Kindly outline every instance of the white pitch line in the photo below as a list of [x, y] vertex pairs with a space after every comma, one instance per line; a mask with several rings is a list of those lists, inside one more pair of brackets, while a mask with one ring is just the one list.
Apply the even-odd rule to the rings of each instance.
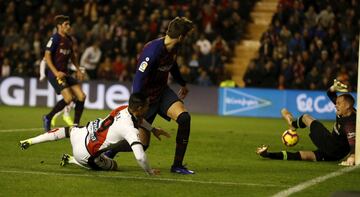
[[252, 183], [231, 182], [213, 181], [212, 181], [190, 180], [192, 179], [177, 179], [167, 178], [153, 177], [155, 178], [147, 177], [142, 177], [120, 176], [116, 176], [118, 175], [110, 176], [98, 174], [83, 174], [61, 173], [46, 172], [36, 171], [22, 171], [4, 170], [0, 170], [0, 173], [21, 174], [45, 175], [48, 176], [60, 176], [79, 177], [110, 178], [116, 179], [135, 180], [143, 180], [160, 181], [173, 182], [194, 183], [202, 184], [217, 185], [238, 186], [244, 186], [265, 187], [289, 187], [285, 185], [266, 184]]
[[360, 167], [360, 165], [356, 165], [358, 166], [350, 167], [345, 167], [341, 169], [331, 173], [327, 174], [326, 175], [317, 177], [304, 182], [285, 190], [279, 192], [273, 195], [272, 197], [286, 197], [291, 195], [297, 192], [299, 192], [309, 187], [313, 186], [326, 180], [334, 177], [342, 175], [346, 173], [354, 170]]
[[23, 128], [19, 129], [8, 129], [0, 130], [0, 134], [2, 132], [16, 132], [29, 131], [33, 131], [38, 130], [42, 131], [44, 129], [42, 128]]

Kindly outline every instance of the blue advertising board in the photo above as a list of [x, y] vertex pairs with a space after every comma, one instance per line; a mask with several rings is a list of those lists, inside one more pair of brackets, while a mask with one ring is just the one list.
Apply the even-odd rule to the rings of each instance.
[[[219, 88], [219, 96], [218, 111], [219, 115], [245, 116], [256, 117], [281, 117], [280, 110], [285, 107], [294, 114], [295, 117], [305, 113], [309, 114], [318, 119], [326, 119], [331, 120], [335, 119], [335, 107], [334, 105], [327, 96], [326, 91], [316, 91], [294, 90], [256, 89], [258, 88]], [[356, 99], [356, 93], [351, 93], [354, 97]]]

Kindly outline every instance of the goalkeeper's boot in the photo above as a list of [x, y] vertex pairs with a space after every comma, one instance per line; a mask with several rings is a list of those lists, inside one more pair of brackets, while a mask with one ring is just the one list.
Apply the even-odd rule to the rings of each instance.
[[258, 147], [256, 151], [256, 154], [261, 155], [259, 156], [265, 157], [267, 155], [267, 151], [269, 147], [268, 145], [263, 145], [259, 147]]
[[23, 150], [25, 150], [30, 147], [32, 143], [31, 140], [27, 139], [29, 140], [24, 140], [19, 142], [20, 148]]
[[282, 117], [285, 119], [289, 126], [289, 130], [290, 129], [294, 131], [296, 130], [296, 127], [295, 129], [293, 125], [292, 127], [292, 123], [294, 119], [293, 115], [285, 108], [284, 107], [281, 111]]
[[174, 164], [171, 168], [170, 172], [175, 173], [186, 175], [193, 174], [195, 174], [195, 172], [186, 168], [186, 167], [182, 165], [183, 166], [174, 166]]
[[63, 119], [65, 123], [69, 126], [73, 126], [74, 124], [74, 123], [71, 117], [69, 116], [67, 116], [63, 115]]
[[49, 119], [45, 114], [43, 117], [43, 127], [45, 132], [48, 132], [51, 128], [51, 119]]
[[69, 161], [73, 159], [73, 156], [72, 156], [68, 154], [63, 154], [60, 164], [60, 166], [64, 166], [70, 163]]

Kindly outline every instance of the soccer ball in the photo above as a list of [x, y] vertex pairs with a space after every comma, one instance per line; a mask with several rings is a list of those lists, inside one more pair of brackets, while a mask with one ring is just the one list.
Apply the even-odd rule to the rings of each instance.
[[282, 135], [282, 141], [286, 146], [290, 147], [294, 146], [298, 143], [299, 137], [296, 131], [292, 130], [288, 129], [290, 130], [286, 130]]

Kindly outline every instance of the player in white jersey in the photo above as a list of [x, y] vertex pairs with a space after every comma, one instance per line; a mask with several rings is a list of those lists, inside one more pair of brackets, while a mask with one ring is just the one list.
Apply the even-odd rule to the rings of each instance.
[[129, 106], [122, 106], [115, 109], [104, 119], [97, 119], [88, 123], [85, 127], [66, 127], [54, 129], [44, 134], [35, 137], [20, 141], [20, 146], [22, 149], [26, 149], [30, 146], [36, 144], [49, 141], [54, 141], [58, 139], [62, 139], [66, 137], [70, 137], [74, 157], [72, 162], [83, 167], [98, 170], [117, 170], [117, 164], [115, 160], [111, 159], [104, 155], [104, 152], [113, 148], [121, 142], [125, 140], [130, 144], [138, 164], [150, 175], [154, 175], [159, 174], [159, 171], [151, 168], [148, 161], [141, 142], [139, 138], [139, 132], [138, 128], [141, 127], [154, 133], [158, 139], [160, 135], [171, 137], [168, 133], [159, 128], [154, 128], [142, 118], [147, 111], [149, 106], [149, 100], [141, 93], [135, 93], [130, 96], [129, 102]]

